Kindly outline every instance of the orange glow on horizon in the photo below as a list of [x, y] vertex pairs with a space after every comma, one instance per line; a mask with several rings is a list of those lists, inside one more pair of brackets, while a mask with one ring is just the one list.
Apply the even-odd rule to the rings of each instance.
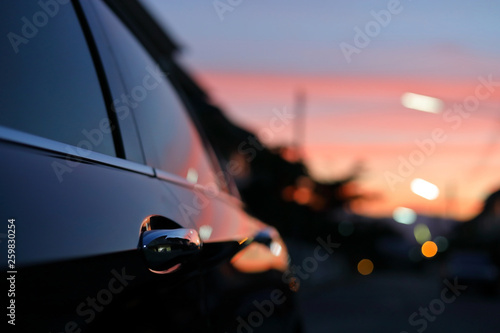
[[[474, 94], [478, 81], [470, 78], [439, 79], [424, 77], [403, 78], [395, 76], [381, 76], [303, 75], [235, 72], [225, 71], [203, 71], [197, 75], [217, 103], [223, 107], [230, 119], [259, 135], [260, 129], [269, 128], [274, 109], [294, 109], [294, 94], [299, 88], [307, 93], [306, 118], [306, 135], [302, 148], [305, 162], [313, 177], [321, 181], [337, 179], [347, 176], [357, 162], [363, 161], [366, 171], [357, 183], [363, 192], [380, 193], [380, 199], [355, 203], [354, 208], [357, 213], [378, 217], [391, 216], [396, 207], [410, 207], [420, 214], [440, 216], [466, 220], [478, 213], [482, 202], [490, 190], [500, 187], [500, 151], [495, 147], [497, 154], [485, 155], [485, 148], [499, 128], [494, 120], [500, 103], [500, 89], [495, 90], [487, 100], [481, 102], [481, 108], [459, 122], [448, 122], [443, 118], [453, 105]], [[427, 142], [435, 128], [442, 128], [447, 140], [432, 147], [432, 153], [426, 154], [422, 163], [414, 166], [410, 176], [405, 176], [391, 186], [383, 174], [390, 172], [397, 175], [403, 160], [407, 161], [414, 152], [423, 150], [414, 141]], [[419, 112], [405, 108], [401, 103], [401, 96], [409, 91], [438, 98], [444, 102], [443, 111], [439, 114]], [[440, 189], [440, 196], [431, 202], [411, 192], [410, 183], [413, 178], [420, 178], [430, 181]], [[264, 142], [269, 146], [290, 144], [294, 127], [290, 125], [276, 132]], [[304, 190], [293, 194], [293, 198], [304, 203], [310, 200]], [[281, 194], [289, 199], [291, 191], [287, 190]], [[448, 190], [451, 184], [455, 186], [454, 192]]]

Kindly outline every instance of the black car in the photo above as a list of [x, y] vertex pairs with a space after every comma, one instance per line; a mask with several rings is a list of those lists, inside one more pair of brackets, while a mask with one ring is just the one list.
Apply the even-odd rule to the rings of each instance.
[[231, 179], [231, 170], [221, 168], [217, 155], [203, 134], [203, 123], [196, 116], [199, 105], [185, 85], [191, 78], [175, 60], [176, 46], [138, 1], [111, 0], [4, 0], [0, 5], [1, 48], [0, 133], [0, 199], [2, 267], [5, 284], [4, 320], [14, 332], [85, 332], [89, 331], [148, 332], [298, 332], [301, 326], [295, 308], [286, 247], [276, 230], [246, 214]]

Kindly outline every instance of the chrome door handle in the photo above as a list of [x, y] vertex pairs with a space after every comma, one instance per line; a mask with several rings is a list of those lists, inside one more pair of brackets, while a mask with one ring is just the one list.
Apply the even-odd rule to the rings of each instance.
[[192, 260], [201, 251], [202, 243], [197, 231], [193, 229], [164, 229], [144, 231], [141, 235], [140, 249], [145, 257], [149, 269], [153, 272], [163, 274], [170, 273], [179, 269], [184, 264]]

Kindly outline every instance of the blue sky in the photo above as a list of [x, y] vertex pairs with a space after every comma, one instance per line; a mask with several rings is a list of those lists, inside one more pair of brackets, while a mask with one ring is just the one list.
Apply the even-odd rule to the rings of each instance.
[[376, 36], [372, 38], [370, 45], [358, 55], [353, 55], [353, 63], [347, 64], [338, 45], [343, 42], [352, 43], [355, 33], [353, 29], [357, 26], [363, 29], [373, 18], [371, 12], [387, 9], [388, 1], [335, 1], [305, 0], [243, 1], [231, 11], [225, 12], [221, 22], [212, 1], [144, 0], [185, 48], [184, 60], [195, 69], [213, 69], [310, 73], [372, 73], [412, 75], [436, 74], [438, 68], [446, 75], [470, 75], [475, 73], [473, 68], [454, 68], [446, 65], [448, 57], [476, 58], [477, 62], [472, 66], [483, 72], [493, 59], [500, 60], [500, 2], [483, 0], [475, 1], [454, 1], [408, 0], [400, 2], [401, 12], [391, 17], [391, 22]]

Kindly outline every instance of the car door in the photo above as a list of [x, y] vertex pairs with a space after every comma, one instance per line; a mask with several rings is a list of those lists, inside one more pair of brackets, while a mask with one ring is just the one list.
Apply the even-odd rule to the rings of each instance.
[[[0, 26], [3, 35], [8, 37], [1, 44], [0, 139], [1, 221], [15, 226], [14, 265], [8, 268], [2, 259], [2, 271], [8, 270], [15, 280], [14, 292], [9, 296], [15, 305], [14, 316], [16, 328], [25, 331], [76, 332], [115, 330], [145, 332], [161, 329], [183, 332], [204, 331], [207, 327], [202, 284], [195, 271], [164, 275], [152, 273], [138, 247], [141, 241], [141, 229], [153, 225], [172, 228], [194, 228], [194, 223], [184, 219], [178, 208], [180, 202], [155, 175], [154, 169], [146, 164], [132, 117], [123, 117], [112, 97], [122, 83], [117, 70], [112, 65], [108, 53], [97, 45], [104, 46], [103, 36], [91, 28], [94, 17], [83, 9], [78, 2], [16, 0], [2, 2]], [[2, 253], [7, 253], [7, 241], [2, 238]]]
[[[124, 84], [124, 91], [118, 91], [115, 95], [116, 106], [129, 111], [135, 122], [147, 165], [151, 166], [165, 188], [179, 199], [177, 210], [184, 224], [192, 223], [203, 241], [203, 256], [200, 262], [201, 280], [206, 298], [205, 308], [212, 332], [235, 331], [244, 327], [239, 318], [254, 320], [255, 313], [259, 314], [254, 303], [269, 305], [275, 295], [280, 295], [278, 303], [272, 303], [272, 316], [268, 313], [265, 321], [250, 329], [262, 332], [271, 332], [280, 327], [286, 331], [297, 329], [297, 318], [294, 314], [293, 299], [287, 280], [282, 277], [287, 268], [288, 258], [286, 249], [279, 236], [262, 223], [249, 217], [243, 210], [241, 203], [228, 193], [225, 178], [210, 155], [210, 147], [203, 139], [200, 128], [188, 111], [189, 97], [179, 88], [177, 71], [180, 70], [169, 52], [162, 52], [142, 25], [149, 25], [151, 22], [136, 22], [136, 16], [140, 16], [138, 7], [133, 13], [121, 12], [118, 2], [110, 1], [114, 11], [103, 2], [94, 0], [92, 7], [104, 31]], [[263, 232], [262, 244], [250, 244], [239, 257], [232, 257]]]

